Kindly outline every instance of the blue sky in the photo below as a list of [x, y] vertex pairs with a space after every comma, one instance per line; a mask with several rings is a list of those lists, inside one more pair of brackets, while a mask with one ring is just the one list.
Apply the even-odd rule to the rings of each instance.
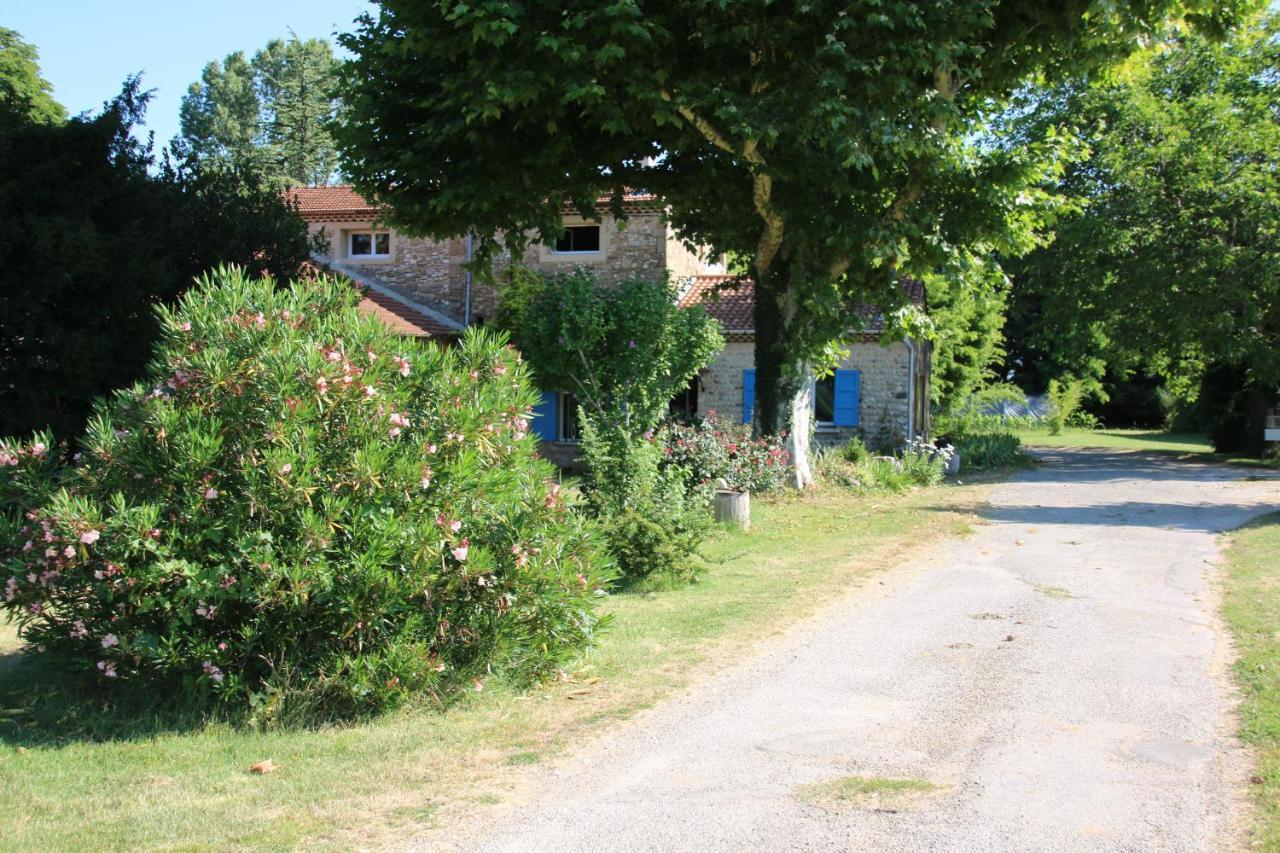
[[197, 80], [205, 64], [239, 49], [251, 54], [273, 37], [287, 37], [291, 29], [301, 38], [318, 37], [332, 39], [334, 32], [352, 30], [352, 19], [373, 6], [362, 0], [223, 0], [212, 2], [137, 0], [126, 4], [97, 0], [45, 0], [41, 2], [0, 0], [0, 25], [16, 30], [39, 50], [43, 76], [53, 84], [55, 96], [73, 115], [86, 110], [96, 112], [103, 102], [115, 95], [127, 74], [142, 71], [144, 88], [156, 90], [147, 116], [147, 129], [155, 131], [157, 144], [166, 144], [178, 131], [178, 105], [189, 84]]

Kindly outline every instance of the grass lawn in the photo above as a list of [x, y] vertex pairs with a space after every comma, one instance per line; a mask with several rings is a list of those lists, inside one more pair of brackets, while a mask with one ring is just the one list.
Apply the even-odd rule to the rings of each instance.
[[[973, 519], [966, 508], [982, 498], [980, 486], [943, 486], [890, 497], [860, 496], [832, 489], [754, 506], [756, 527], [751, 534], [722, 534], [705, 548], [711, 564], [702, 581], [684, 589], [613, 596], [604, 605], [614, 622], [572, 679], [521, 695], [492, 685], [443, 712], [425, 708], [406, 710], [364, 724], [315, 730], [254, 732], [111, 709], [101, 697], [62, 687], [67, 681], [17, 653], [14, 632], [0, 623], [0, 814], [5, 815], [0, 849], [317, 847], [348, 848], [390, 842], [511, 796], [524, 766], [548, 760], [688, 684], [699, 676], [748, 654], [752, 645], [861, 584], [874, 583], [874, 572], [908, 558], [914, 548], [967, 530]], [[268, 775], [250, 775], [248, 765], [268, 758], [281, 768]]]
[[1215, 462], [1252, 467], [1280, 467], [1280, 460], [1271, 459], [1263, 460], [1215, 453], [1207, 438], [1201, 434], [1132, 429], [1111, 429], [1091, 430], [1068, 428], [1058, 435], [1052, 435], [1045, 429], [1020, 429], [1014, 431], [1025, 446], [1058, 447], [1089, 447], [1158, 452], [1177, 454], [1196, 461]]
[[1243, 699], [1240, 711], [1242, 739], [1256, 750], [1257, 767], [1251, 788], [1256, 807], [1251, 848], [1280, 852], [1280, 630], [1280, 513], [1264, 517], [1229, 535], [1224, 605], [1224, 616], [1235, 637], [1238, 656], [1235, 671]]

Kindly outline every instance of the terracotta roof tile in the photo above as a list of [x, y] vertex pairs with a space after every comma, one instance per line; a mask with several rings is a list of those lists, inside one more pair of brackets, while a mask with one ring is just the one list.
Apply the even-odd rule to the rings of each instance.
[[[331, 186], [300, 186], [291, 188], [286, 192], [297, 205], [299, 214], [306, 220], [371, 219], [379, 213], [379, 206], [368, 202], [347, 185]], [[651, 193], [639, 191], [629, 191], [624, 194], [623, 201], [629, 204], [645, 204], [657, 201], [657, 196]], [[600, 196], [599, 203], [605, 206], [609, 201], [609, 196]]]
[[[719, 321], [725, 333], [753, 333], [755, 304], [754, 283], [751, 279], [725, 275], [691, 276], [688, 286], [679, 299], [680, 307], [702, 306], [710, 316]], [[863, 306], [858, 312], [865, 321], [864, 334], [878, 334], [884, 330], [884, 319], [881, 310], [873, 306]], [[924, 283], [914, 279], [904, 279], [903, 286], [909, 300], [916, 305], [925, 306]]]
[[364, 287], [344, 276], [314, 262], [304, 262], [301, 271], [304, 277], [327, 275], [342, 279], [361, 292], [361, 299], [357, 306], [360, 311], [380, 319], [394, 332], [405, 336], [446, 338], [459, 336], [460, 331], [414, 308], [403, 301], [392, 296]]

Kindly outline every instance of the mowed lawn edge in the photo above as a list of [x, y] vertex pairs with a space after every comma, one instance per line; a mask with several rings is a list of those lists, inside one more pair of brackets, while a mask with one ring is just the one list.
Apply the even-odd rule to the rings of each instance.
[[1057, 435], [1052, 435], [1045, 429], [1014, 429], [1025, 448], [1092, 448], [1151, 452], [1171, 455], [1186, 461], [1223, 464], [1257, 468], [1280, 468], [1280, 459], [1261, 459], [1216, 453], [1205, 436], [1197, 433], [1172, 432], [1138, 429], [1103, 429], [1091, 430], [1076, 428], [1067, 428]]
[[[511, 797], [528, 766], [551, 759], [749, 652], [752, 645], [835, 601], [882, 569], [903, 563], [933, 542], [971, 529], [984, 486], [936, 486], [895, 496], [854, 494], [829, 487], [754, 506], [755, 527], [750, 534], [719, 534], [704, 549], [709, 565], [698, 583], [681, 588], [613, 596], [602, 605], [613, 618], [599, 643], [569, 680], [521, 693], [494, 684], [443, 712], [429, 707], [406, 710], [358, 725], [301, 731], [244, 731], [217, 724], [105, 741], [59, 738], [43, 743], [30, 709], [7, 707], [0, 719], [0, 807], [7, 818], [0, 849], [192, 849], [297, 846], [339, 848], [393, 843], [423, 830], [472, 820], [477, 811]], [[0, 625], [0, 695], [7, 706], [22, 695], [24, 672], [31, 665], [19, 659], [12, 629]], [[268, 758], [281, 769], [267, 775], [250, 775], [248, 766]]]
[[1253, 751], [1256, 764], [1249, 788], [1254, 807], [1250, 831], [1250, 849], [1280, 851], [1280, 512], [1262, 517], [1226, 535], [1225, 570], [1223, 574], [1223, 616], [1234, 637], [1237, 656], [1234, 671], [1241, 698], [1239, 711], [1240, 737]]

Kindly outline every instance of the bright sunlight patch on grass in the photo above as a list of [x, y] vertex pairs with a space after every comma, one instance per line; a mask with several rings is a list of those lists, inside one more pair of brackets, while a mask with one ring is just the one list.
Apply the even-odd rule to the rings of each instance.
[[1255, 804], [1252, 849], [1280, 850], [1280, 513], [1260, 519], [1229, 535], [1225, 584], [1224, 615], [1235, 637], [1238, 656], [1235, 671], [1243, 698], [1240, 713], [1242, 739], [1256, 750], [1257, 768], [1250, 787]]
[[1066, 428], [1058, 435], [1051, 435], [1047, 430], [1025, 429], [1015, 431], [1023, 443], [1028, 446], [1067, 447], [1090, 447], [1186, 453], [1212, 453], [1212, 447], [1203, 435], [1192, 433], [1181, 433], [1132, 429], [1114, 429], [1092, 430]]
[[[704, 549], [710, 564], [701, 581], [684, 589], [614, 596], [603, 604], [614, 620], [583, 667], [563, 682], [522, 694], [493, 683], [450, 709], [411, 708], [359, 725], [311, 730], [247, 731], [165, 714], [162, 708], [117, 708], [33, 659], [0, 651], [0, 811], [5, 815], [4, 848], [35, 849], [290, 847], [343, 848], [379, 846], [452, 821], [512, 795], [533, 765], [558, 755], [719, 667], [750, 654], [752, 645], [872, 579], [875, 571], [910, 558], [914, 549], [963, 530], [971, 517], [966, 508], [982, 496], [978, 488], [944, 486], [893, 496], [861, 496], [833, 488], [756, 505], [752, 534], [723, 534]], [[267, 775], [251, 775], [248, 765], [269, 758], [279, 769]]]

